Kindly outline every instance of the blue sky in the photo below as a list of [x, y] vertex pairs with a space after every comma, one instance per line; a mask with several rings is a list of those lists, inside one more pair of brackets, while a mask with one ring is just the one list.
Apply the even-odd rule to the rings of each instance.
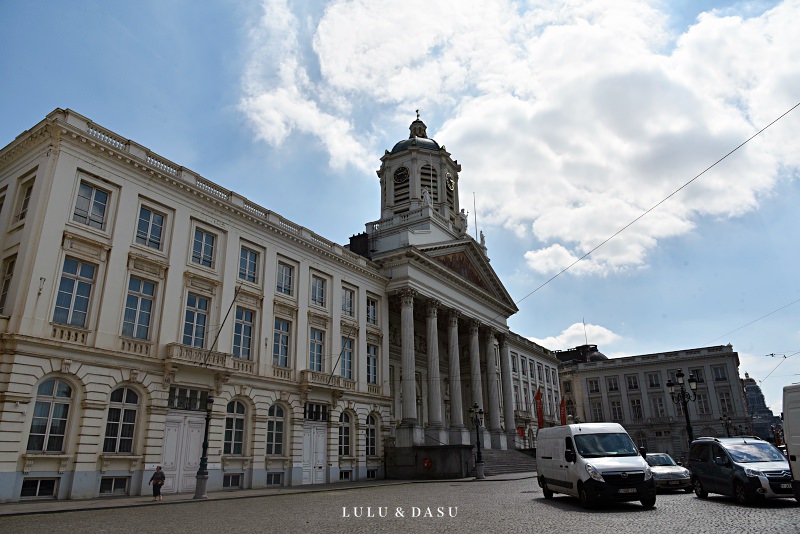
[[57, 107], [68, 108], [340, 244], [379, 217], [378, 170], [383, 152], [405, 137], [418, 108], [430, 134], [459, 161], [461, 203], [470, 213], [470, 233], [483, 230], [492, 264], [521, 310], [509, 322], [513, 330], [554, 350], [591, 342], [612, 357], [731, 343], [741, 358], [740, 371], [760, 380], [769, 405], [779, 413], [782, 385], [800, 381], [800, 296], [798, 232], [800, 107], [561, 276], [537, 290], [548, 279], [653, 206], [800, 101], [800, 46], [793, 23], [800, 17], [800, 2], [650, 1], [429, 2], [347, 1], [330, 2], [141, 0], [132, 2], [33, 0], [0, 0], [0, 65], [6, 81], [0, 87], [0, 145], [5, 145]]

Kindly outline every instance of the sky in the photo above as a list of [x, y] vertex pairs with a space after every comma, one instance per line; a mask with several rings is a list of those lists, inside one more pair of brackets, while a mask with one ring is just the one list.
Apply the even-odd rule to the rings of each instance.
[[703, 0], [428, 1], [340, 0], [329, 1], [157, 0], [112, 3], [105, 0], [0, 0], [0, 147], [58, 108], [67, 108], [335, 242], [343, 244], [381, 216], [377, 171], [384, 151], [407, 137], [417, 109], [431, 136], [460, 162], [460, 204], [469, 211], [470, 236], [483, 231], [492, 265], [520, 310], [508, 323], [513, 331], [555, 351], [593, 343], [610, 358], [729, 344], [739, 353], [741, 377], [747, 372], [760, 383], [768, 405], [779, 415], [783, 385], [800, 381], [800, 248], [798, 244], [800, 189], [800, 40], [796, 37], [800, 0], [739, 2]]

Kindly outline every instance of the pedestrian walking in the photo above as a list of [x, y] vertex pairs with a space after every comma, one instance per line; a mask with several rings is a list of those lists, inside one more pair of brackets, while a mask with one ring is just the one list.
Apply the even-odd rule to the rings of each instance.
[[162, 470], [161, 466], [157, 466], [156, 471], [152, 476], [148, 484], [152, 485], [153, 497], [153, 501], [162, 501], [163, 499], [161, 494], [161, 490], [165, 480], [165, 475]]

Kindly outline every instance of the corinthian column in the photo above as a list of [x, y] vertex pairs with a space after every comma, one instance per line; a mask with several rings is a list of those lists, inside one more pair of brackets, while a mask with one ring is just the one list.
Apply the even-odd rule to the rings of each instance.
[[400, 292], [401, 300], [401, 350], [402, 372], [402, 421], [411, 425], [416, 423], [416, 398], [415, 373], [414, 333], [413, 310], [415, 291], [411, 289], [405, 289]]
[[450, 407], [451, 411], [450, 424], [451, 428], [456, 429], [460, 429], [464, 428], [462, 401], [461, 379], [458, 332], [459, 315], [458, 311], [453, 310], [449, 312], [448, 321], [448, 337], [450, 396]]
[[500, 347], [501, 376], [503, 391], [503, 410], [506, 434], [507, 434], [510, 447], [513, 442], [512, 436], [516, 436], [516, 426], [514, 413], [513, 396], [513, 389], [511, 371], [509, 350], [506, 336], [502, 334], [498, 336], [498, 340]]
[[442, 428], [441, 394], [440, 365], [439, 361], [438, 340], [438, 327], [437, 314], [439, 302], [434, 300], [428, 301], [427, 312], [427, 319], [428, 375], [428, 413], [429, 427]]
[[495, 355], [495, 340], [494, 331], [490, 329], [487, 336], [486, 348], [487, 370], [488, 408], [488, 429], [493, 432], [500, 431], [500, 415], [499, 390], [497, 380], [497, 371]]
[[472, 398], [472, 403], [477, 405], [483, 410], [483, 400], [480, 365], [479, 338], [479, 330], [480, 322], [473, 319], [470, 323], [470, 366], [471, 376]]

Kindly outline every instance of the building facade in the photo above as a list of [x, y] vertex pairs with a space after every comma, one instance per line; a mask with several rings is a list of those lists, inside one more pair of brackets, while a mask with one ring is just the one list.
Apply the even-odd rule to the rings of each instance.
[[[567, 412], [571, 416], [585, 422], [617, 422], [623, 425], [637, 444], [651, 452], [667, 452], [677, 459], [686, 455], [689, 440], [682, 403], [674, 403], [666, 383], [677, 383], [677, 372], [683, 371], [688, 392], [688, 376], [693, 375], [697, 382], [696, 398], [688, 402], [689, 423], [692, 427], [694, 437], [707, 436], [723, 437], [738, 425], [745, 425], [749, 419], [746, 402], [739, 376], [739, 357], [730, 345], [608, 359], [598, 351], [596, 346], [588, 345], [567, 351], [555, 352], [560, 362], [560, 376]], [[730, 418], [729, 426], [726, 431], [726, 418]]]
[[[458, 203], [458, 163], [427, 134], [419, 117], [411, 124], [411, 135], [381, 157], [381, 218], [341, 246], [69, 110], [57, 109], [0, 151], [0, 227], [3, 281], [0, 296], [0, 502], [29, 498], [74, 498], [143, 493], [152, 470], [162, 464], [167, 477], [164, 492], [193, 492], [206, 429], [210, 490], [308, 484], [383, 477], [394, 450], [474, 445], [470, 408], [476, 405], [485, 412], [484, 448], [524, 447], [535, 416], [529, 398], [534, 385], [543, 390], [543, 415], [551, 425], [561, 398], [554, 355], [508, 330], [506, 320], [518, 310], [491, 268], [485, 243], [468, 237], [466, 216]], [[539, 374], [522, 379], [522, 362]]]
[[737, 432], [742, 433], [746, 432], [752, 435], [756, 435], [765, 440], [776, 441], [776, 427], [782, 427], [782, 421], [780, 416], [776, 416], [766, 404], [765, 399], [760, 387], [755, 379], [751, 378], [747, 372], [744, 377], [743, 382], [750, 419], [750, 424], [744, 425], [735, 428]]

